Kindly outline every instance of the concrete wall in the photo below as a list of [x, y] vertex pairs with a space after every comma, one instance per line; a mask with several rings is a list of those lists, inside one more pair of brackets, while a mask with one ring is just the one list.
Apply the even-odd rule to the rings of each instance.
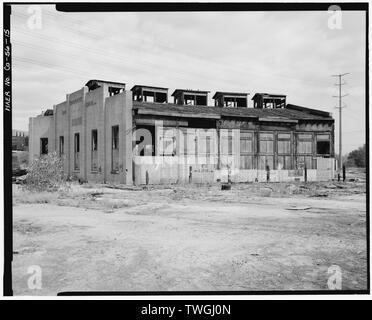
[[148, 178], [149, 184], [163, 184], [186, 183], [188, 182], [188, 175], [189, 177], [188, 167], [184, 165], [180, 165], [178, 157], [165, 157], [157, 156], [153, 157], [149, 156], [133, 156], [134, 168], [134, 173], [135, 181], [134, 181], [136, 185], [146, 184], [146, 174]]
[[[67, 100], [53, 107], [53, 116], [41, 116], [30, 118], [29, 124], [30, 140], [30, 160], [40, 156], [40, 138], [48, 138], [48, 152], [59, 151], [60, 136], [64, 136], [64, 169], [66, 174], [83, 180], [132, 184], [132, 92], [125, 92], [109, 97], [108, 88], [105, 84], [99, 88], [89, 92], [87, 86], [66, 96]], [[114, 124], [119, 126], [119, 149], [120, 173], [111, 173], [111, 128]], [[97, 156], [98, 170], [92, 170], [92, 130], [97, 130], [98, 138], [98, 145]], [[75, 169], [74, 162], [75, 152], [74, 139], [77, 132], [80, 139], [79, 168]]]
[[[86, 148], [83, 147], [86, 146], [86, 138], [85, 123], [86, 119], [85, 106], [85, 93], [87, 92], [87, 88], [85, 87], [73, 93], [67, 95], [67, 107], [70, 111], [69, 124], [70, 129], [68, 138], [70, 147], [69, 162], [69, 166], [70, 170], [69, 174], [80, 179], [85, 180], [86, 178]], [[79, 161], [76, 162], [79, 164], [79, 169], [75, 169], [74, 152], [74, 138], [76, 133], [78, 133], [80, 138], [80, 144]]]
[[66, 101], [54, 106], [54, 112], [53, 119], [54, 117], [55, 140], [55, 150], [59, 155], [59, 141], [61, 136], [65, 137], [64, 138], [64, 155], [62, 155], [65, 173], [68, 175], [70, 174], [69, 159], [70, 150], [69, 129], [69, 119], [70, 115], [68, 106]]
[[48, 138], [48, 152], [54, 151], [54, 129], [53, 120], [54, 122], [53, 116], [40, 116], [42, 115], [29, 119], [29, 159], [30, 163], [36, 158], [40, 157], [41, 148], [40, 138]]
[[[230, 181], [235, 183], [254, 182], [267, 182], [267, 172], [263, 170], [216, 169], [211, 166], [201, 165], [193, 165], [190, 171], [190, 166], [179, 164], [179, 157], [161, 157], [139, 156], [134, 156], [134, 167], [135, 179], [134, 183], [137, 185], [152, 184], [167, 184], [205, 183], [226, 182]], [[286, 182], [305, 181], [305, 175], [304, 170], [270, 170], [270, 182]], [[334, 177], [332, 169], [326, 170], [322, 170], [320, 174], [316, 169], [307, 169], [307, 181], [326, 181]], [[334, 159], [326, 159], [331, 162]]]
[[[104, 108], [104, 98], [105, 100], [104, 91], [105, 87], [100, 87], [87, 93], [85, 97], [86, 119], [86, 148], [87, 170], [87, 180], [90, 181], [100, 182], [104, 181], [105, 169], [105, 144], [104, 146], [105, 136], [104, 123], [105, 119]], [[97, 140], [98, 138], [97, 147], [97, 162], [98, 170], [92, 170], [92, 130], [97, 130]]]
[[[132, 166], [132, 93], [125, 90], [124, 92], [107, 98], [105, 100], [105, 169], [106, 167], [105, 176], [105, 182], [115, 183], [132, 184], [133, 179]], [[119, 126], [119, 171], [116, 173], [112, 172], [112, 126]]]

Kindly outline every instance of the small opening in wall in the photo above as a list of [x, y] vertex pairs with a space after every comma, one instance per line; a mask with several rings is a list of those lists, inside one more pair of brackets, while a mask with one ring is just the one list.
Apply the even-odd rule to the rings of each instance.
[[48, 138], [41, 138], [41, 152], [39, 153], [43, 154], [41, 155], [48, 154]]
[[322, 155], [329, 155], [330, 151], [330, 142], [328, 141], [317, 141], [317, 154]]
[[62, 156], [64, 155], [64, 136], [60, 136], [59, 141], [59, 155]]

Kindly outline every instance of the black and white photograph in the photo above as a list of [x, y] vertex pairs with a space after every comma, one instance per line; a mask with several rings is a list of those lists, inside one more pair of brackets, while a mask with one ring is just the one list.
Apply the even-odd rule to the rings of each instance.
[[[234, 3], [136, 3], [24, 3], [3, 4], [3, 87], [5, 243], [4, 282], [9, 296], [47, 296], [99, 293], [187, 295], [326, 294], [369, 294], [369, 280], [368, 3]], [[229, 316], [230, 307], [221, 305], [208, 308], [188, 307], [187, 312]], [[141, 313], [154, 314], [159, 311], [149, 306]], [[177, 311], [165, 310], [170, 318]]]

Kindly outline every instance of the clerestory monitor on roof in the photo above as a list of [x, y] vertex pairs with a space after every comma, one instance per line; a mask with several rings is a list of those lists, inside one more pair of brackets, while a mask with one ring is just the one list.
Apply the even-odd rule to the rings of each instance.
[[260, 108], [258, 109], [267, 108], [273, 108], [271, 109], [280, 108], [285, 108], [286, 104], [286, 95], [278, 94], [258, 93], [257, 93], [251, 98], [254, 102], [254, 108]]
[[168, 101], [168, 88], [139, 85], [134, 85], [131, 90], [133, 93], [133, 100], [135, 101], [146, 102], [163, 103], [167, 103]]
[[174, 97], [174, 103], [180, 105], [192, 105], [203, 106], [207, 106], [208, 102], [208, 95], [209, 91], [205, 91], [188, 89], [177, 89], [173, 92], [172, 96]]
[[216, 92], [213, 98], [215, 101], [215, 106], [220, 107], [242, 107], [246, 108], [248, 106], [247, 102], [247, 98], [249, 94], [249, 93], [224, 92], [223, 92]]
[[92, 91], [100, 87], [106, 87], [106, 89], [109, 95], [110, 96], [118, 94], [124, 91], [125, 89], [125, 83], [109, 81], [92, 79], [88, 81], [85, 85], [86, 86], [87, 86], [89, 91]]

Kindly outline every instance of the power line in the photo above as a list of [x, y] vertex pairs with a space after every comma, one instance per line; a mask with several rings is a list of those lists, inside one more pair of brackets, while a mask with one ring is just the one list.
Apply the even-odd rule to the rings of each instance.
[[[260, 70], [254, 70], [246, 65], [234, 64], [230, 63], [227, 65], [217, 61], [213, 61], [210, 56], [207, 58], [197, 54], [188, 52], [187, 54], [181, 50], [157, 41], [155, 45], [166, 51], [175, 53], [184, 56], [188, 58], [192, 57], [204, 63], [212, 64], [219, 69], [226, 69], [229, 73], [233, 70], [240, 73], [245, 76], [257, 76], [283, 79], [314, 84], [318, 84], [318, 81], [314, 81], [309, 79], [297, 78], [281, 74], [267, 73]], [[89, 31], [85, 30], [78, 30], [70, 26], [67, 26], [67, 22], [62, 20], [63, 28], [69, 30], [74, 34], [78, 36], [84, 36], [85, 33], [90, 38], [96, 38], [99, 34], [98, 38], [105, 36], [100, 29], [95, 28], [96, 25], [94, 25], [86, 21], [81, 21], [74, 19], [70, 19], [70, 17], [64, 16], [63, 18], [80, 29], [82, 29], [82, 25], [89, 27]], [[62, 16], [48, 10], [45, 12], [47, 17], [54, 21]], [[17, 12], [16, 15], [19, 18], [24, 18], [28, 17], [28, 15]], [[109, 41], [118, 45], [123, 44], [115, 39]], [[128, 36], [135, 40], [140, 38], [133, 35]], [[212, 80], [203, 73], [202, 73], [197, 76], [204, 76], [210, 80]], [[159, 66], [151, 64], [151, 67], [157, 67]], [[187, 69], [181, 74], [188, 73]], [[136, 50], [135, 46], [131, 45], [135, 51]], [[107, 50], [102, 54], [107, 55]], [[142, 57], [141, 64], [145, 61]], [[149, 59], [146, 64], [151, 63]], [[92, 48], [88, 51], [92, 53]], [[195, 76], [195, 71], [191, 74]], [[58, 42], [62, 41], [58, 38]], [[93, 51], [97, 53], [97, 49]], [[172, 74], [174, 74], [174, 70], [172, 70]], [[182, 77], [178, 78], [182, 80]], [[120, 59], [123, 60], [122, 56]]]
[[342, 81], [342, 77], [350, 73], [344, 73], [342, 74], [332, 75], [332, 77], [338, 77], [339, 80], [337, 84], [334, 84], [339, 87], [339, 92], [337, 96], [332, 96], [338, 98], [339, 102], [339, 107], [335, 107], [339, 109], [339, 170], [343, 169], [342, 168], [342, 108], [346, 107], [347, 106], [342, 106], [342, 98], [348, 95], [349, 94], [342, 95], [342, 85], [345, 85], [346, 83]]
[[[118, 61], [115, 67], [119, 66], [127, 68], [126, 70], [130, 69], [134, 72], [139, 69], [149, 73], [149, 69], [164, 72], [164, 69], [166, 66], [155, 63], [145, 59], [141, 59], [141, 63], [136, 65], [135, 68], [128, 59], [125, 59], [121, 56], [109, 52], [94, 48], [83, 46], [75, 42], [58, 39], [53, 38], [39, 34], [37, 34], [14, 28], [17, 32], [36, 38], [40, 39], [54, 42], [58, 44], [63, 44], [64, 47], [68, 47], [80, 50], [84, 50], [84, 52], [88, 52], [97, 56], [104, 59], [103, 64], [106, 65], [111, 62]], [[184, 77], [185, 74], [189, 74], [194, 77], [204, 77], [211, 80], [207, 74], [201, 72], [197, 73], [193, 71], [185, 69], [183, 72], [171, 70], [173, 77], [183, 81], [187, 81], [188, 79]], [[51, 48], [42, 48], [40, 45], [39, 49], [33, 45], [34, 49], [39, 50], [43, 52], [47, 51], [51, 51]], [[30, 45], [20, 41], [13, 41], [17, 44], [24, 46], [28, 46]], [[222, 80], [212, 80], [216, 83], [222, 82]], [[124, 63], [125, 61], [129, 61], [125, 67]]]

